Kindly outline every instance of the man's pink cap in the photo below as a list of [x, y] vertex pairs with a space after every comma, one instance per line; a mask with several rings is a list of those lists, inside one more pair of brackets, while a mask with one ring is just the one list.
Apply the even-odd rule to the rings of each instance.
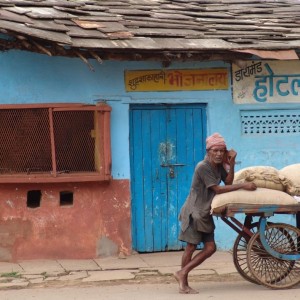
[[215, 133], [208, 137], [207, 136], [206, 143], [206, 150], [212, 149], [211, 148], [216, 146], [218, 147], [222, 147], [226, 148], [226, 144], [224, 139], [219, 133]]

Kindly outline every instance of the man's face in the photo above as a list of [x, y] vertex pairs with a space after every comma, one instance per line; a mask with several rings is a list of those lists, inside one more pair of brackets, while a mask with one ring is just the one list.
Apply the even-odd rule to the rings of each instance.
[[210, 161], [216, 164], [219, 164], [223, 162], [224, 155], [226, 151], [226, 148], [222, 147], [221, 147], [215, 146], [217, 147], [212, 147], [212, 148], [208, 150], [208, 154]]

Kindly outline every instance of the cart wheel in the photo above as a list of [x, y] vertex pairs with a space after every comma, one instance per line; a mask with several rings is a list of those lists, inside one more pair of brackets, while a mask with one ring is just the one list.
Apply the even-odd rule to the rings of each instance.
[[[248, 244], [247, 251], [247, 257], [248, 267], [252, 275], [257, 281], [266, 286], [275, 289], [280, 289], [289, 288], [300, 283], [300, 260], [285, 260], [276, 258], [269, 254], [261, 244], [259, 232], [256, 232], [251, 238]], [[300, 230], [293, 226], [286, 224], [270, 224], [265, 231], [265, 238], [267, 243], [273, 250], [282, 254], [299, 254], [299, 248]]]
[[[256, 280], [250, 271], [248, 267], [247, 258], [247, 249], [248, 243], [251, 237], [246, 233], [244, 232], [240, 232], [242, 233], [239, 233], [235, 241], [233, 248], [233, 261], [236, 268], [240, 275], [245, 279], [251, 282], [256, 284], [260, 284], [260, 282]], [[259, 222], [253, 222], [248, 228], [253, 234], [257, 232], [258, 230]], [[268, 225], [273, 223], [268, 222]]]
[[[235, 241], [233, 248], [233, 261], [236, 269], [241, 276], [245, 279], [253, 283], [260, 284], [252, 275], [252, 274], [249, 270], [247, 263], [247, 246], [249, 241], [251, 237], [247, 234], [244, 232], [240, 232], [242, 233], [239, 233]], [[257, 232], [259, 224], [260, 223], [256, 222], [251, 224], [248, 228], [253, 234]]]

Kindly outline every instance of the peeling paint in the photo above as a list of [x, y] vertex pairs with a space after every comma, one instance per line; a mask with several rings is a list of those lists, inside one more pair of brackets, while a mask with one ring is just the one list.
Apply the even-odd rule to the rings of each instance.
[[10, 200], [6, 200], [7, 205], [11, 207], [12, 209], [14, 206], [14, 205], [12, 201]]
[[97, 256], [102, 256], [107, 257], [105, 256], [110, 256], [118, 254], [118, 247], [113, 241], [108, 238], [104, 236], [103, 236], [98, 240], [97, 245]]
[[48, 199], [55, 199], [55, 196], [54, 196], [52, 191], [49, 192], [49, 193], [45, 191], [43, 194], [46, 196], [47, 196]]
[[176, 224], [173, 224], [170, 229], [171, 229], [171, 233], [173, 236], [177, 236], [177, 228]]
[[[105, 238], [100, 248], [100, 253], [109, 253], [114, 254], [119, 251], [129, 254], [132, 248], [131, 239], [130, 184], [129, 180], [111, 180], [109, 184], [87, 183], [76, 185], [76, 191], [72, 184], [24, 184], [19, 186], [16, 192], [15, 187], [3, 186], [0, 190], [0, 226], [4, 226], [1, 232], [8, 232], [11, 243], [7, 253], [2, 256], [9, 257], [14, 261], [28, 259], [85, 259], [96, 258], [99, 237]], [[27, 206], [27, 190], [41, 190], [43, 197], [39, 207], [32, 209]], [[74, 190], [74, 205], [68, 208], [60, 206], [59, 195], [62, 190]], [[7, 239], [0, 239], [0, 247], [6, 248]]]
[[175, 150], [175, 144], [170, 141], [166, 141], [168, 142], [161, 142], [159, 145], [158, 154], [160, 161], [161, 164], [166, 164], [175, 159], [174, 148]]

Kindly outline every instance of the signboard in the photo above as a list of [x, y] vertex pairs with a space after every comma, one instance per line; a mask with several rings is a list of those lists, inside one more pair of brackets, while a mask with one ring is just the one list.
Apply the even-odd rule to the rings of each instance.
[[291, 103], [300, 102], [300, 62], [297, 60], [291, 60], [289, 61], [241, 61], [242, 67], [232, 63], [233, 91], [233, 99], [235, 103], [240, 104], [269, 103]]
[[212, 69], [168, 70], [142, 70], [130, 71], [132, 70], [125, 71], [125, 87], [127, 92], [163, 91], [183, 91], [206, 90], [228, 90], [228, 70], [224, 68], [218, 68], [216, 69]]

